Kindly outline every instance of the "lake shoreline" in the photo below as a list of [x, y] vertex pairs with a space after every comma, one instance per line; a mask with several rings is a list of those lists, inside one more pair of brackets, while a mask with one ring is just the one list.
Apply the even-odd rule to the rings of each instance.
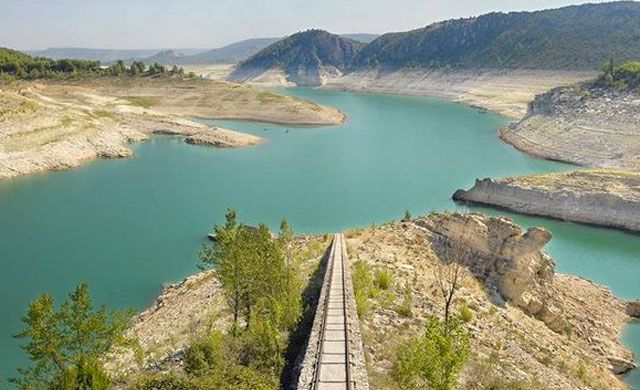
[[[0, 85], [0, 102], [3, 106], [0, 116], [0, 181], [41, 172], [67, 170], [96, 159], [132, 157], [134, 153], [129, 144], [147, 140], [152, 135], [182, 136], [186, 143], [213, 147], [232, 148], [254, 146], [265, 142], [262, 137], [198, 123], [190, 118], [254, 120], [267, 123], [316, 126], [344, 124], [346, 117], [337, 110], [290, 97], [248, 87], [204, 80], [124, 80], [117, 77], [98, 80], [76, 80], [61, 82], [46, 81]], [[222, 97], [208, 98], [213, 95]]]

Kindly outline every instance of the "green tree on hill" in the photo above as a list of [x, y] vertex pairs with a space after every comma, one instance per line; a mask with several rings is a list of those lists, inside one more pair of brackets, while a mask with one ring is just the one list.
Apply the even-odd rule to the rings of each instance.
[[108, 310], [105, 306], [95, 309], [87, 285], [83, 283], [78, 285], [62, 304], [57, 308], [52, 294], [43, 294], [30, 303], [27, 314], [21, 318], [25, 328], [13, 336], [26, 341], [21, 347], [35, 364], [31, 368], [18, 370], [21, 376], [10, 380], [20, 389], [93, 389], [97, 390], [109, 388], [109, 380], [98, 359], [113, 345], [120, 340], [128, 322], [126, 313]]

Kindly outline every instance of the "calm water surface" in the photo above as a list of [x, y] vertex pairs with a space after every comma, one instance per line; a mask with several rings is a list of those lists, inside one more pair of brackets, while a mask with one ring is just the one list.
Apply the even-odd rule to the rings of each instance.
[[[62, 298], [79, 281], [89, 282], [96, 301], [120, 307], [142, 308], [150, 303], [165, 283], [177, 281], [195, 271], [196, 254], [213, 222], [221, 221], [227, 207], [235, 207], [247, 223], [266, 222], [275, 227], [280, 219], [286, 216], [299, 233], [331, 232], [400, 218], [407, 209], [415, 215], [435, 210], [462, 209], [449, 200], [454, 189], [472, 186], [475, 177], [495, 177], [570, 169], [565, 165], [531, 158], [498, 141], [495, 130], [506, 122], [497, 115], [483, 114], [465, 106], [429, 98], [327, 92], [300, 88], [286, 91], [291, 94], [340, 108], [350, 118], [344, 126], [313, 128], [221, 121], [213, 123], [266, 137], [267, 143], [253, 148], [224, 150], [189, 146], [174, 138], [159, 137], [135, 146], [137, 158], [94, 162], [71, 171], [33, 176], [0, 184], [0, 355], [0, 377], [7, 378], [25, 361], [16, 342], [8, 336], [17, 330], [28, 301], [44, 290]], [[524, 226], [545, 226], [555, 235], [548, 247], [561, 272], [575, 273], [611, 287], [620, 297], [640, 298], [640, 237], [614, 231], [523, 216], [512, 216]], [[627, 328], [624, 341], [640, 351], [640, 326]]]

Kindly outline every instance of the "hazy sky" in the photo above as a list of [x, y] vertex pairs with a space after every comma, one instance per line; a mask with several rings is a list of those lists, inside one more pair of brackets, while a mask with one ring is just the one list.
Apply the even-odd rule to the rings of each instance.
[[31, 0], [0, 0], [0, 45], [21, 49], [40, 49], [48, 47], [71, 46], [102, 48], [212, 48], [243, 39], [255, 37], [277, 37], [313, 27], [340, 33], [366, 32], [377, 33], [406, 30], [424, 26], [432, 22], [453, 18], [472, 16], [493, 11], [532, 10], [582, 3], [580, 1], [560, 0], [264, 0]]

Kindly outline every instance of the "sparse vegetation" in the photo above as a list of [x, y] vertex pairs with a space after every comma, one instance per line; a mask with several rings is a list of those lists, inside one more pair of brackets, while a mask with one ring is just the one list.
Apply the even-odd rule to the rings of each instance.
[[413, 295], [411, 287], [409, 283], [406, 283], [403, 290], [403, 295], [402, 300], [399, 306], [397, 307], [396, 312], [400, 315], [404, 317], [410, 317], [412, 314], [413, 299]]
[[622, 91], [631, 91], [640, 90], [640, 62], [628, 62], [615, 67], [612, 58], [605, 65], [602, 72], [597, 81], [598, 84], [609, 86]]

